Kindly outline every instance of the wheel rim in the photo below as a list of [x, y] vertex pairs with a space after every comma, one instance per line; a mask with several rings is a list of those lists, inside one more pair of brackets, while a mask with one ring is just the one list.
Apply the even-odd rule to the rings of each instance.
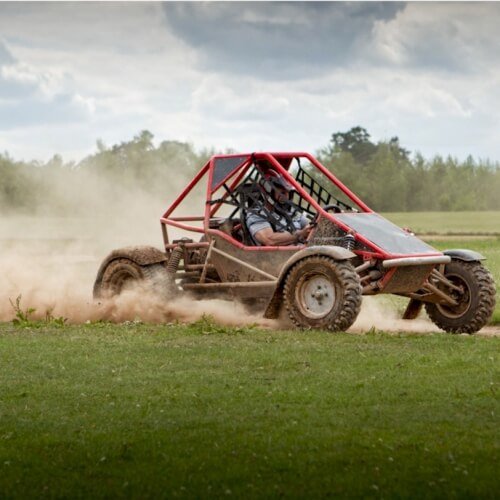
[[121, 270], [115, 274], [111, 284], [116, 293], [121, 293], [128, 283], [131, 283], [135, 277], [129, 272], [125, 270]]
[[332, 309], [335, 303], [336, 294], [335, 287], [330, 278], [323, 274], [307, 274], [301, 277], [296, 287], [296, 301], [302, 314], [311, 318], [321, 318], [327, 315]]
[[113, 272], [109, 279], [109, 285], [111, 289], [114, 294], [119, 294], [132, 285], [140, 281], [141, 277], [133, 268], [131, 269], [127, 266], [121, 266]]
[[455, 306], [447, 304], [436, 304], [437, 308], [441, 314], [449, 318], [460, 318], [468, 311], [471, 305], [471, 296], [470, 289], [466, 281], [460, 275], [446, 275], [446, 278], [463, 291], [461, 293], [456, 290], [451, 290], [448, 292], [451, 297], [459, 303]]

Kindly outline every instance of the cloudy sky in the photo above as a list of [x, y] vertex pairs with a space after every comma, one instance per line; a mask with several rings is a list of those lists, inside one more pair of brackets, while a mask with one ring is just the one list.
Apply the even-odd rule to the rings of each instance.
[[151, 131], [157, 140], [185, 140], [199, 147], [233, 148], [239, 151], [268, 150], [316, 150], [326, 145], [332, 134], [361, 124], [376, 141], [398, 135], [403, 147], [431, 156], [437, 153], [500, 160], [500, 3], [290, 3], [286, 2], [230, 3], [18, 3], [0, 2], [0, 149], [17, 159], [47, 159], [59, 152], [67, 160], [77, 160], [94, 151], [98, 137], [109, 145], [129, 139], [145, 128]]

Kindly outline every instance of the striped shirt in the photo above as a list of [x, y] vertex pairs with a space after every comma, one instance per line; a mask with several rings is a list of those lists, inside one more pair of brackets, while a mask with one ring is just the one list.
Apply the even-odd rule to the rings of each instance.
[[[249, 213], [246, 218], [246, 224], [249, 231], [254, 239], [257, 232], [269, 228], [274, 229], [264, 213]], [[308, 224], [308, 220], [301, 212], [297, 212], [293, 218], [292, 221], [295, 228], [295, 231], [304, 228]], [[286, 220], [283, 216], [279, 220], [278, 225], [284, 227], [287, 225]], [[279, 232], [285, 232], [284, 231], [277, 231]]]

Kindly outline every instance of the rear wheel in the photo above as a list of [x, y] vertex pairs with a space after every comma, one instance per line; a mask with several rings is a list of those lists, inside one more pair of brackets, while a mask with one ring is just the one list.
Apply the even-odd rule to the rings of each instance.
[[94, 286], [94, 298], [109, 297], [118, 295], [127, 289], [131, 289], [137, 286], [143, 286], [147, 291], [166, 299], [171, 292], [171, 286], [165, 266], [161, 263], [142, 266], [127, 258], [120, 258], [110, 262], [104, 272], [100, 283]]
[[458, 260], [454, 260], [445, 267], [444, 275], [456, 288], [450, 289], [443, 284], [437, 285], [444, 291], [457, 301], [457, 305], [426, 303], [425, 308], [430, 319], [440, 328], [451, 333], [474, 333], [486, 325], [494, 310], [496, 301], [494, 280], [489, 271], [479, 262], [466, 262]]
[[306, 328], [326, 329], [336, 331], [343, 331], [348, 329], [354, 322], [359, 313], [362, 299], [362, 293], [359, 277], [351, 263], [347, 261], [336, 261], [326, 256], [313, 256], [302, 260], [293, 266], [286, 279], [284, 290], [284, 302], [290, 318], [298, 327]]

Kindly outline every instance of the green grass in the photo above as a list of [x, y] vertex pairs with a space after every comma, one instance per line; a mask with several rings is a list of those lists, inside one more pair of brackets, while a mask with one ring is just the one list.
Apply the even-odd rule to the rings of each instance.
[[402, 227], [409, 227], [414, 231], [418, 233], [435, 234], [489, 234], [500, 235], [500, 212], [497, 211], [493, 212], [410, 212], [388, 213], [382, 214], [387, 218], [396, 224]]
[[499, 353], [500, 339], [440, 334], [390, 336], [374, 332], [363, 336], [317, 332], [264, 331], [256, 329], [227, 329], [202, 321], [190, 326], [114, 325], [102, 324], [31, 329], [0, 323], [0, 498], [102, 498], [107, 497], [160, 498], [242, 497], [247, 498], [307, 497], [380, 498], [496, 498], [500, 485], [498, 477]]

